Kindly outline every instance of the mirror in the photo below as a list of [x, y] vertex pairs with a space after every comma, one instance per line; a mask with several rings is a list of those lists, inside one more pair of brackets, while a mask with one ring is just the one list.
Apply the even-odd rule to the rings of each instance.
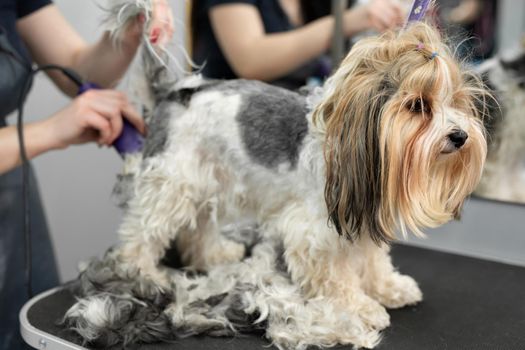
[[487, 82], [494, 90], [494, 94], [500, 106], [493, 105], [491, 109], [491, 117], [486, 124], [488, 132], [489, 144], [487, 160], [481, 182], [476, 190], [475, 194], [484, 198], [521, 203], [525, 203], [525, 48], [523, 47], [516, 52], [495, 58], [483, 64], [480, 68]]
[[449, 37], [455, 42], [452, 46], [456, 48], [456, 55], [475, 67], [492, 91], [496, 101], [489, 101], [489, 118], [485, 118], [484, 122], [487, 129], [488, 153], [486, 164], [481, 181], [474, 194], [487, 199], [525, 204], [525, 1], [491, 0], [437, 0], [439, 21]]

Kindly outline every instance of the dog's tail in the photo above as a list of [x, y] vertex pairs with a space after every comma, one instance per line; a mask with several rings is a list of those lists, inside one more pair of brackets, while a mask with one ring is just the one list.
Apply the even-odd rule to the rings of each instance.
[[[108, 0], [104, 9], [106, 14], [103, 22], [110, 34], [114, 44], [119, 48], [123, 38], [132, 26], [137, 26], [139, 15], [144, 19], [142, 26], [142, 40], [135, 59], [124, 82], [126, 89], [137, 104], [149, 129], [155, 106], [168, 95], [171, 88], [181, 76], [187, 74], [166, 47], [151, 44], [148, 35], [153, 24], [153, 0]], [[133, 196], [133, 188], [136, 175], [140, 170], [143, 159], [143, 152], [139, 152], [125, 155], [123, 171], [118, 175], [113, 192], [113, 196], [118, 206], [125, 209], [129, 201]]]
[[182, 45], [176, 48], [177, 56], [171, 53], [169, 47], [150, 43], [149, 33], [153, 24], [153, 0], [108, 0], [108, 5], [104, 22], [115, 44], [118, 45], [128, 29], [137, 22], [137, 16], [143, 16], [144, 20], [142, 32], [142, 41], [136, 59], [131, 66], [127, 87], [132, 95], [138, 99], [142, 105], [146, 123], [151, 118], [154, 108], [160, 101], [165, 100], [176, 82], [192, 73], [192, 68], [199, 68], [191, 59]]

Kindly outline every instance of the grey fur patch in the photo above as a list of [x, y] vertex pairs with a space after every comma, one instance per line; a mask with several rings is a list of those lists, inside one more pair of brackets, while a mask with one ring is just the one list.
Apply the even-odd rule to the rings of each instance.
[[148, 125], [148, 135], [145, 141], [143, 152], [144, 159], [154, 156], [163, 152], [166, 147], [169, 135], [169, 124], [171, 119], [183, 114], [191, 99], [195, 94], [217, 85], [220, 81], [212, 80], [203, 80], [201, 85], [193, 88], [172, 89], [168, 92], [167, 88], [163, 87], [164, 95], [158, 97], [157, 106], [151, 114]]
[[176, 112], [182, 113], [183, 111], [178, 108], [174, 103], [166, 102], [166, 101], [159, 104], [155, 109], [148, 125], [148, 134], [144, 144], [143, 155], [144, 159], [154, 156], [161, 153], [165, 150], [168, 141], [169, 125], [171, 118], [177, 117]]
[[520, 53], [509, 59], [500, 58], [500, 61], [503, 68], [518, 84], [521, 89], [525, 89], [525, 49], [520, 52]]
[[258, 227], [255, 223], [243, 222], [234, 224], [228, 225], [221, 229], [221, 234], [227, 238], [238, 243], [243, 244], [246, 248], [246, 252], [247, 256], [250, 256], [252, 250], [255, 245], [261, 241], [262, 237]]
[[229, 321], [235, 328], [238, 332], [245, 333], [264, 333], [265, 330], [268, 324], [266, 319], [262, 322], [256, 322], [260, 315], [260, 313], [258, 309], [253, 310], [253, 312], [246, 312], [250, 309], [245, 297], [246, 294], [254, 294], [257, 289], [257, 286], [250, 284], [238, 284], [228, 301], [228, 307], [225, 313], [225, 315]]
[[291, 278], [288, 271], [288, 266], [286, 262], [285, 255], [285, 250], [284, 246], [282, 242], [277, 242], [279, 243], [275, 245], [275, 250], [277, 258], [275, 264], [276, 271], [277, 271], [289, 278]]
[[235, 82], [234, 86], [243, 96], [243, 104], [237, 117], [240, 127], [242, 140], [251, 159], [255, 162], [266, 167], [274, 169], [284, 163], [289, 163], [293, 169], [296, 166], [303, 140], [308, 131], [307, 115], [308, 111], [305, 97], [294, 92], [259, 82], [242, 80]]
[[123, 175], [117, 175], [117, 181], [113, 189], [112, 195], [115, 200], [118, 207], [122, 209], [127, 209], [127, 204], [131, 199], [133, 195], [131, 189], [135, 178], [135, 174], [125, 174]]
[[223, 83], [219, 80], [202, 80], [202, 82], [199, 86], [188, 88], [175, 89], [169, 92], [165, 98], [166, 101], [172, 101], [180, 104], [186, 107], [188, 107], [191, 100], [193, 96], [197, 93], [217, 86]]
[[251, 159], [258, 164], [271, 168], [276, 168], [279, 164], [288, 163], [295, 168], [303, 140], [308, 131], [308, 125], [306, 117], [308, 110], [305, 96], [291, 91], [256, 81], [242, 80], [223, 81], [213, 80], [203, 80], [201, 85], [191, 88], [174, 89], [165, 95], [155, 110], [148, 126], [149, 130], [143, 153], [145, 159], [154, 156], [164, 151], [168, 138], [168, 126], [170, 118], [176, 117], [176, 113], [183, 114], [183, 107], [188, 107], [195, 94], [205, 91], [220, 91], [227, 94], [242, 94], [243, 102], [237, 118], [240, 127], [242, 140]]

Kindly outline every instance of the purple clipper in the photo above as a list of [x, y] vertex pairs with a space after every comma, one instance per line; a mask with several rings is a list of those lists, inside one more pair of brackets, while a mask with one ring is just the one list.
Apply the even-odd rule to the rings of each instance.
[[414, 0], [413, 6], [411, 11], [407, 20], [407, 24], [411, 22], [417, 21], [421, 21], [425, 15], [432, 0]]
[[[130, 122], [123, 118], [123, 128], [121, 133], [118, 138], [114, 141], [113, 145], [122, 158], [127, 154], [138, 152], [142, 150], [144, 142], [142, 135], [138, 131]], [[100, 89], [100, 87], [93, 83], [86, 82], [79, 87], [78, 95], [79, 95], [91, 89]]]

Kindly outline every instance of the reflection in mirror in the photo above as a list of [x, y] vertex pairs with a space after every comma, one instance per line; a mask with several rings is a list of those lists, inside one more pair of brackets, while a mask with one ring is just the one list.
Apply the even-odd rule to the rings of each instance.
[[482, 179], [475, 193], [480, 196], [491, 199], [516, 202], [525, 204], [525, 46], [522, 46], [518, 51], [489, 60], [478, 68], [484, 76], [489, 86], [494, 89], [494, 94], [500, 106], [492, 106], [491, 115], [486, 124], [488, 132], [489, 151]]
[[489, 117], [484, 120], [487, 129], [488, 155], [482, 179], [474, 194], [480, 197], [501, 201], [525, 203], [525, 1], [501, 0], [438, 0], [438, 14], [444, 30], [455, 45], [455, 52], [458, 57], [476, 68], [493, 92], [496, 101], [489, 101]]

